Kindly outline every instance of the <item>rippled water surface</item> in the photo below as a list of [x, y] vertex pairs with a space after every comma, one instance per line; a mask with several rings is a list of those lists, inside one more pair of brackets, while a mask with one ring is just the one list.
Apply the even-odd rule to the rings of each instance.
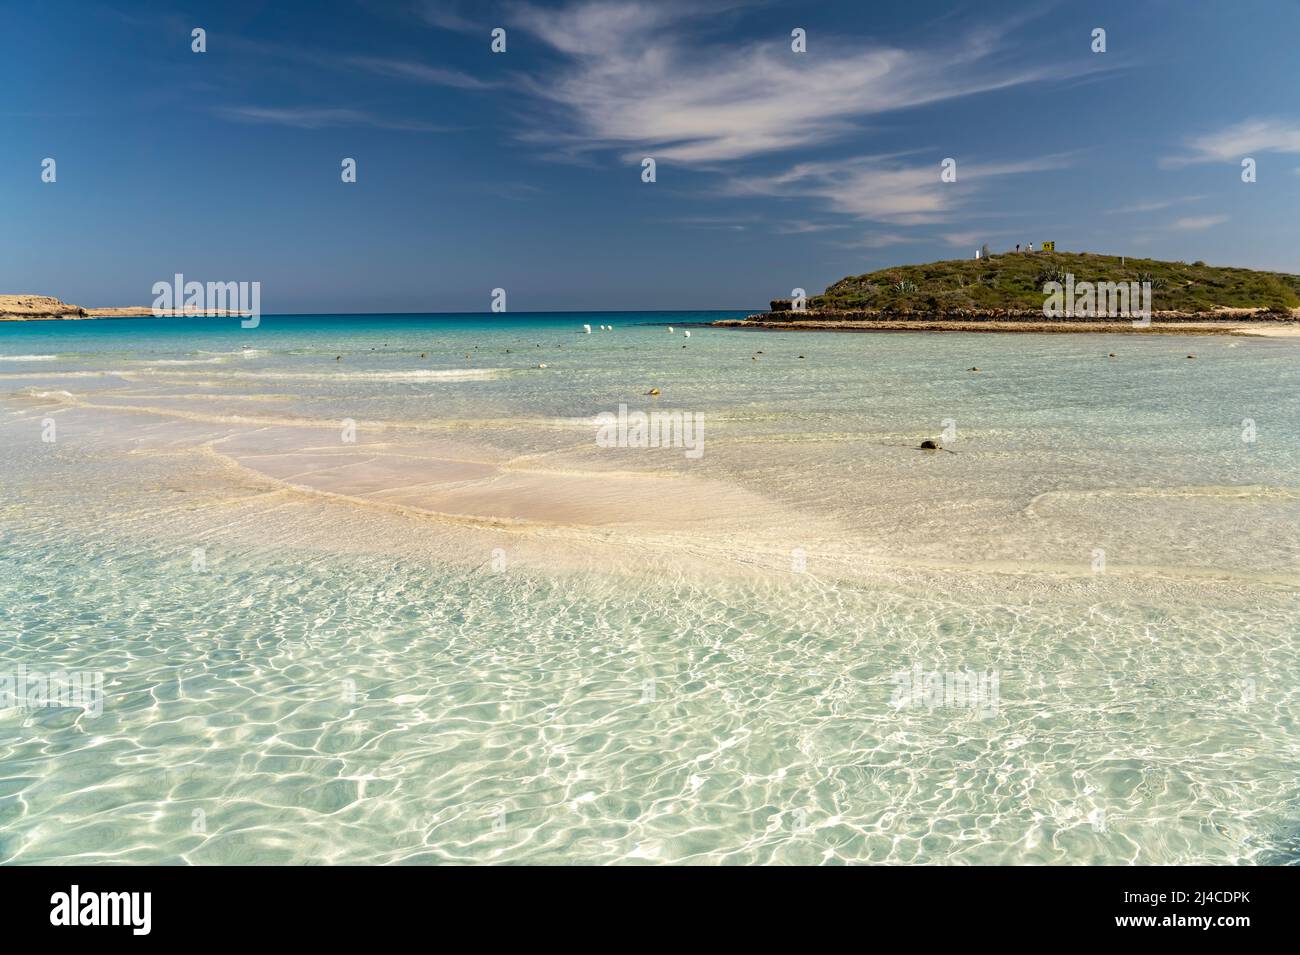
[[[0, 324], [0, 681], [0, 810], [0, 862], [574, 862], [1293, 863], [1299, 856], [1300, 343], [1239, 338], [759, 333], [686, 326], [721, 315], [267, 317], [256, 330], [218, 319]], [[594, 417], [619, 407], [702, 414], [705, 453], [596, 446]], [[2, 696], [17, 677], [63, 671], [102, 677], [102, 695], [67, 707]], [[922, 437], [940, 437], [952, 453], [915, 450]]]

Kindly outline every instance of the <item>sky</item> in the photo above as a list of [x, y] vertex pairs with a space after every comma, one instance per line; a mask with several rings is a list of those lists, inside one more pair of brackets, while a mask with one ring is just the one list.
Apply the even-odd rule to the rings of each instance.
[[[189, 281], [260, 281], [263, 313], [488, 311], [493, 288], [506, 289], [508, 310], [757, 308], [797, 287], [816, 293], [840, 278], [903, 263], [972, 257], [977, 248], [1055, 241], [1057, 248], [1300, 272], [1300, 77], [1296, 65], [1300, 0], [1126, 0], [1122, 2], [676, 2], [337, 0], [224, 0], [210, 3], [49, 1], [0, 5], [0, 293], [49, 294], [83, 306], [150, 305], [153, 284], [182, 272]], [[343, 159], [356, 160], [357, 182], [342, 182]], [[1242, 159], [1255, 159], [1256, 181], [1242, 182]], [[193, 29], [205, 30], [206, 52], [193, 52]], [[942, 181], [943, 160], [955, 159], [956, 181]], [[55, 159], [55, 182], [42, 181], [44, 159]], [[505, 52], [491, 50], [495, 28], [505, 30]], [[643, 181], [643, 159], [654, 159], [654, 182]], [[1094, 52], [1094, 30], [1105, 30], [1105, 52]], [[795, 52], [793, 30], [804, 30], [806, 50]]]

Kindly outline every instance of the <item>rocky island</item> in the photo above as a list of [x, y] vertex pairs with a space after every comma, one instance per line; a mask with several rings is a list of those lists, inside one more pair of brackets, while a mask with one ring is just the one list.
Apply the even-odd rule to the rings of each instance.
[[713, 324], [724, 327], [838, 331], [916, 330], [1010, 332], [1069, 332], [1300, 335], [1300, 275], [1089, 253], [1019, 252], [890, 268], [841, 280], [800, 305], [788, 299], [773, 300], [770, 311]]

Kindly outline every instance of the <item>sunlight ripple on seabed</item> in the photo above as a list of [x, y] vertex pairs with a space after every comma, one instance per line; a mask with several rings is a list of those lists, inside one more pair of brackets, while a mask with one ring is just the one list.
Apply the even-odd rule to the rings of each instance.
[[[119, 341], [111, 353], [18, 340], [5, 353], [55, 359], [1, 364], [0, 657], [7, 667], [103, 673], [102, 713], [63, 706], [0, 708], [0, 862], [642, 862], [1277, 863], [1297, 859], [1293, 726], [1297, 715], [1297, 435], [1268, 423], [1297, 417], [1295, 345], [1251, 342], [1204, 355], [1196, 389], [1187, 390], [1176, 342], [1133, 342], [1127, 369], [1092, 365], [1096, 343], [947, 338], [954, 360], [925, 337], [764, 336], [765, 372], [752, 374], [744, 335], [697, 333], [689, 364], [628, 322], [615, 342], [594, 335], [561, 350], [552, 326], [531, 333], [548, 346], [514, 359], [525, 330], [349, 328], [349, 368], [336, 374], [320, 329], [268, 332], [253, 355], [176, 370], [224, 351], [218, 340], [138, 359]], [[663, 406], [703, 413], [708, 440], [698, 463], [677, 453], [598, 448], [582, 424], [623, 402], [647, 404], [652, 383]], [[949, 694], [899, 696], [907, 680], [967, 673], [995, 677], [996, 695], [966, 707]], [[948, 417], [957, 419], [953, 456], [915, 451]], [[1244, 448], [1227, 408], [1252, 410], [1266, 439]], [[475, 344], [495, 351], [477, 375], [451, 367]], [[999, 368], [978, 382], [935, 366]], [[1149, 437], [1178, 424], [1180, 444], [1153, 447]], [[405, 368], [434, 342], [440, 365]], [[360, 354], [373, 336], [404, 356]]]

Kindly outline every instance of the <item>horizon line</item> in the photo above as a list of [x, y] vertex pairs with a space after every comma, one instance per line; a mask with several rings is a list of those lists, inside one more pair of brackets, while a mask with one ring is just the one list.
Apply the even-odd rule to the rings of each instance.
[[[388, 315], [469, 315], [490, 317], [514, 315], [571, 314], [678, 313], [699, 312], [726, 312], [754, 310], [752, 306], [731, 308], [714, 307], [708, 308], [624, 309], [572, 309], [510, 310], [505, 312], [457, 311], [414, 311], [380, 312], [347, 311], [335, 312], [314, 311], [298, 312], [263, 312], [261, 317], [283, 317], [369, 315], [377, 316]], [[226, 315], [211, 315], [205, 314], [90, 316], [94, 318], [217, 318], [240, 317], [236, 314]], [[122, 308], [125, 306], [80, 306], [87, 309]], [[756, 310], [767, 311], [760, 305]]]

